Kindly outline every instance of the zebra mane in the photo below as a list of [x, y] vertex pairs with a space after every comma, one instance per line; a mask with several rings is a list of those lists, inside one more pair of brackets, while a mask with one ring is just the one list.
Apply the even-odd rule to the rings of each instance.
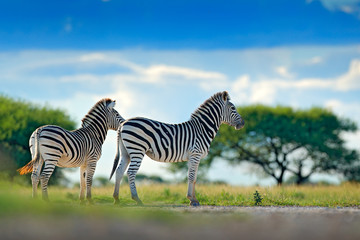
[[94, 111], [98, 109], [104, 109], [109, 104], [113, 101], [109, 98], [105, 98], [100, 100], [99, 100], [89, 111], [84, 117], [81, 121], [82, 121], [81, 127], [85, 127], [90, 125], [90, 124], [94, 122], [94, 119], [90, 117], [92, 116]]
[[205, 108], [210, 104], [214, 102], [225, 101], [230, 100], [230, 97], [227, 91], [222, 91], [224, 92], [219, 92], [215, 94], [208, 99], [195, 110], [191, 115], [191, 119], [196, 116], [200, 114], [201, 109]]

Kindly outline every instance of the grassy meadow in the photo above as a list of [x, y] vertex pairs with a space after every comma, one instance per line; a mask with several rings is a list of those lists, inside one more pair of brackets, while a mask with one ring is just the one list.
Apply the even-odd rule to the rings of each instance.
[[[226, 185], [204, 185], [198, 184], [196, 188], [197, 197], [201, 205], [222, 206], [315, 206], [335, 208], [338, 207], [360, 207], [360, 184], [353, 184], [347, 183], [337, 186], [324, 186], [318, 185], [310, 186], [258, 187], [238, 187]], [[31, 214], [39, 214], [51, 212], [60, 214], [73, 213], [86, 214], [90, 212], [93, 214], [111, 214], [120, 212], [124, 215], [130, 209], [139, 209], [131, 198], [128, 185], [122, 185], [120, 189], [120, 196], [121, 204], [118, 206], [114, 206], [112, 196], [113, 186], [93, 188], [92, 192], [94, 203], [92, 206], [80, 206], [78, 198], [79, 188], [66, 188], [54, 186], [49, 186], [49, 193], [50, 203], [46, 203], [41, 200], [41, 190], [38, 188], [39, 199], [31, 199], [31, 186], [24, 186], [3, 181], [0, 184], [0, 215], [8, 215], [28, 213]], [[186, 197], [187, 188], [187, 184], [178, 184], [174, 185], [164, 184], [157, 184], [153, 185], [139, 185], [138, 190], [139, 196], [145, 205], [141, 209], [155, 207], [160, 210], [170, 207], [186, 206], [190, 203]], [[254, 195], [257, 190], [258, 196]]]

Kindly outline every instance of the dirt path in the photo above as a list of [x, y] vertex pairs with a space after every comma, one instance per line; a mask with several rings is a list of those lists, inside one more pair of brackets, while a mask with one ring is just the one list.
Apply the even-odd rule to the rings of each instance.
[[[21, 217], [17, 216], [0, 219], [0, 239], [49, 239], [53, 240], [62, 239], [122, 239], [168, 239], [172, 240], [189, 239], [205, 240], [220, 239], [275, 239], [279, 240], [286, 239], [296, 240], [323, 239], [360, 239], [360, 208], [337, 208], [305, 207], [221, 207], [205, 206], [199, 207], [167, 206], [160, 209], [174, 211], [175, 216], [186, 216], [179, 219], [170, 218], [155, 218], [137, 219], [93, 217], [68, 216], [64, 217]], [[152, 208], [156, 209], [156, 207], [146, 207], [147, 209]]]

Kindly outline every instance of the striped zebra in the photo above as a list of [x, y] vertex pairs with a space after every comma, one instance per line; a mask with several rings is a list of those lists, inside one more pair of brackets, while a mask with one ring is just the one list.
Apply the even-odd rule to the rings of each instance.
[[[116, 204], [119, 202], [119, 190], [120, 182], [125, 171], [128, 167], [127, 173], [132, 197], [138, 204], [142, 204], [137, 194], [135, 182], [135, 177], [145, 154], [155, 161], [164, 162], [177, 162], [188, 161], [188, 188], [187, 197], [190, 201], [190, 205], [198, 207], [199, 203], [195, 196], [195, 186], [199, 161], [207, 155], [211, 142], [214, 138], [222, 123], [226, 123], [238, 130], [244, 126], [244, 121], [241, 116], [237, 113], [235, 106], [230, 101], [229, 93], [225, 91], [217, 93], [204, 102], [191, 116], [189, 121], [179, 124], [168, 124], [145, 118], [134, 118], [126, 120], [120, 127], [118, 131], [118, 145], [117, 152], [110, 177], [110, 180], [116, 170], [116, 176], [115, 187], [113, 195]], [[121, 160], [118, 167], [120, 153], [121, 151]]]
[[[58, 126], [48, 125], [37, 128], [32, 134], [30, 138], [29, 143], [32, 159], [28, 164], [18, 170], [21, 175], [31, 172], [32, 186], [32, 196], [36, 197], [37, 187], [40, 179], [42, 190], [42, 196], [44, 200], [48, 200], [47, 186], [49, 179], [53, 172], [56, 166], [61, 167], [80, 167], [80, 199], [83, 204], [84, 200], [86, 187], [86, 198], [91, 202], [91, 188], [93, 175], [98, 161], [101, 155], [101, 148], [109, 129], [116, 130], [124, 120], [118, 112], [114, 108], [116, 102], [106, 98], [99, 101], [93, 106], [82, 120], [82, 124], [80, 128], [73, 131], [66, 130]], [[43, 170], [41, 171], [43, 163], [45, 163]]]

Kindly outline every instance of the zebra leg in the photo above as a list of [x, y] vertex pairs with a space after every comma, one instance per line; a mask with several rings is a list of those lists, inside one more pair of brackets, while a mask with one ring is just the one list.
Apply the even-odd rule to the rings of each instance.
[[82, 165], [81, 167], [80, 165], [80, 193], [79, 197], [80, 199], [80, 203], [82, 204], [86, 203], [84, 202], [85, 196], [85, 192], [86, 186], [85, 182], [86, 174], [86, 165]]
[[138, 205], [143, 205], [142, 201], [139, 199], [136, 188], [135, 179], [137, 172], [139, 169], [141, 164], [142, 158], [143, 160], [144, 154], [142, 153], [132, 153], [131, 156], [131, 160], [130, 165], [128, 171], [127, 170], [129, 184], [131, 193], [132, 199], [136, 201]]
[[130, 159], [127, 153], [123, 151], [122, 150], [122, 155], [120, 163], [116, 171], [116, 177], [114, 191], [113, 196], [114, 200], [114, 204], [118, 204], [119, 202], [119, 189], [122, 178], [130, 162]]
[[[40, 178], [40, 174], [42, 162], [41, 161], [43, 159], [40, 159], [41, 164], [40, 163], [40, 167], [34, 164], [33, 166], [33, 170], [31, 175], [32, 187], [32, 197], [35, 198], [37, 197], [37, 189]], [[31, 136], [29, 140], [29, 144], [31, 155], [31, 159], [34, 159], [36, 153], [35, 146], [35, 139], [36, 131], [34, 131]]]
[[41, 174], [40, 180], [42, 189], [42, 196], [43, 200], [48, 201], [48, 193], [47, 188], [49, 179], [51, 176], [53, 172], [58, 161], [59, 160], [45, 160], [45, 165], [43, 170]]
[[89, 203], [92, 203], [91, 196], [91, 190], [93, 178], [94, 173], [96, 168], [96, 164], [97, 160], [90, 160], [87, 165], [86, 168], [86, 197]]
[[39, 163], [33, 166], [33, 171], [31, 176], [32, 184], [32, 196], [33, 198], [37, 198], [37, 189], [40, 179], [41, 168], [44, 162], [41, 156], [40, 159]]
[[195, 194], [195, 187], [197, 175], [198, 167], [200, 160], [201, 159], [195, 158], [190, 158], [189, 162], [188, 177], [188, 190], [187, 197], [190, 201], [190, 205], [193, 206], [198, 206], [200, 205], [198, 200], [196, 199]]

